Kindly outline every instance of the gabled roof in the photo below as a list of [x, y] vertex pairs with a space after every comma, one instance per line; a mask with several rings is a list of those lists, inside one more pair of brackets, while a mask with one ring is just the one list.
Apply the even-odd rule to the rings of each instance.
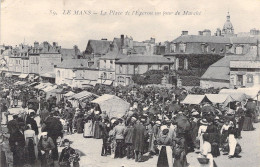
[[57, 68], [74, 69], [83, 68], [88, 68], [88, 60], [84, 59], [72, 59], [68, 60], [63, 60], [61, 64], [57, 65]]
[[75, 49], [71, 49], [61, 48], [60, 51], [61, 54], [63, 59], [72, 59], [76, 57], [75, 53]]
[[210, 66], [207, 70], [203, 75], [201, 78], [201, 79], [218, 80], [224, 80], [229, 81], [230, 77], [229, 78], [230, 68], [230, 61], [249, 60], [255, 60], [256, 58], [256, 50], [251, 50], [250, 52], [245, 55], [228, 55], [219, 60]]
[[119, 51], [113, 50], [115, 51], [111, 51], [109, 52], [104, 56], [99, 59], [110, 60], [118, 60], [126, 57], [128, 55], [124, 54], [123, 54]]
[[145, 55], [138, 54], [134, 55], [130, 55], [125, 58], [121, 59], [116, 62], [116, 64], [128, 64], [135, 63], [140, 64], [138, 63], [145, 64], [170, 64], [174, 63], [170, 61], [166, 58], [162, 56], [158, 55]]
[[91, 51], [95, 54], [105, 54], [109, 51], [110, 45], [110, 43], [113, 41], [101, 40], [89, 40], [86, 50], [88, 53], [88, 51], [91, 52]]

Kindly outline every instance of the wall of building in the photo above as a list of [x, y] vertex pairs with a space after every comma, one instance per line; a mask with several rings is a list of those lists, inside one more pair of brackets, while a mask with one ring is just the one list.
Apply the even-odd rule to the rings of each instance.
[[35, 74], [39, 74], [39, 55], [29, 55], [29, 73]]
[[22, 62], [22, 69], [21, 73], [28, 74], [29, 72], [29, 59], [23, 59], [21, 60]]
[[229, 83], [227, 82], [220, 82], [212, 81], [204, 80], [200, 80], [200, 87], [204, 89], [211, 88], [211, 87], [216, 88], [221, 88], [225, 87], [229, 88]]
[[60, 65], [61, 63], [61, 54], [53, 54], [50, 53], [46, 54], [40, 54], [39, 67], [39, 74], [42, 75], [40, 74], [50, 73], [54, 73], [54, 66], [56, 65]]

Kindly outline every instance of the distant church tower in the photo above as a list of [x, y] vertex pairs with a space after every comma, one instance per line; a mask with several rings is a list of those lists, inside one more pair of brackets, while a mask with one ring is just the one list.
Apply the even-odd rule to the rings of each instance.
[[222, 35], [227, 36], [233, 36], [234, 34], [234, 29], [232, 23], [230, 21], [230, 16], [228, 11], [227, 18], [227, 19], [225, 23], [224, 24], [222, 32]]

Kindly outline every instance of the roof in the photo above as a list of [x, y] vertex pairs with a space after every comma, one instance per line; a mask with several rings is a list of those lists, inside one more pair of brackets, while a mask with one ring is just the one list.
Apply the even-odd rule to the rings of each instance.
[[216, 62], [217, 63], [212, 64], [202, 76], [201, 79], [224, 80], [229, 81], [230, 77], [229, 78], [230, 68], [230, 61], [241, 60], [250, 60], [255, 58], [253, 56], [245, 55], [228, 55], [224, 57]]
[[230, 37], [230, 43], [239, 44], [256, 44], [257, 43], [257, 39], [260, 39], [260, 38], [256, 37]]
[[109, 52], [104, 56], [99, 59], [103, 59], [107, 60], [108, 59], [109, 60], [114, 59], [118, 60], [126, 57], [128, 55], [124, 54], [123, 54], [119, 51], [113, 50], [115, 51], [111, 51]]
[[60, 52], [61, 54], [63, 59], [71, 59], [75, 58], [75, 49], [70, 49], [62, 48], [61, 50], [60, 48]]
[[62, 64], [57, 65], [57, 68], [74, 69], [77, 68], [88, 68], [88, 60], [84, 59], [71, 59], [69, 60], [64, 60], [60, 63]]
[[136, 63], [151, 64], [170, 64], [174, 63], [170, 61], [166, 58], [160, 55], [145, 55], [137, 54], [135, 55], [130, 55], [125, 58], [121, 59], [116, 62], [116, 64], [121, 64], [119, 63], [126, 64]]
[[101, 40], [89, 40], [86, 50], [88, 53], [88, 51], [91, 52], [91, 51], [95, 54], [105, 54], [109, 51], [110, 45], [110, 43], [113, 41]]
[[181, 103], [186, 104], [199, 104], [205, 101], [208, 102], [210, 102], [208, 98], [204, 95], [200, 95], [188, 94], [186, 97]]
[[230, 39], [228, 37], [216, 36], [211, 36], [195, 35], [184, 35], [180, 36], [171, 42], [176, 43], [181, 43], [179, 42], [189, 43], [225, 43], [223, 44], [227, 43], [230, 43]]

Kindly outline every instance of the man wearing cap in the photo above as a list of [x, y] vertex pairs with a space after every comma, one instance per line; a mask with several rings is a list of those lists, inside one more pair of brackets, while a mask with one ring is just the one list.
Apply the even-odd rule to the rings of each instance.
[[142, 156], [144, 149], [144, 143], [146, 132], [146, 130], [143, 124], [140, 120], [137, 120], [137, 123], [134, 128], [133, 135], [133, 144], [135, 152], [135, 161], [137, 162], [141, 162], [142, 160]]

